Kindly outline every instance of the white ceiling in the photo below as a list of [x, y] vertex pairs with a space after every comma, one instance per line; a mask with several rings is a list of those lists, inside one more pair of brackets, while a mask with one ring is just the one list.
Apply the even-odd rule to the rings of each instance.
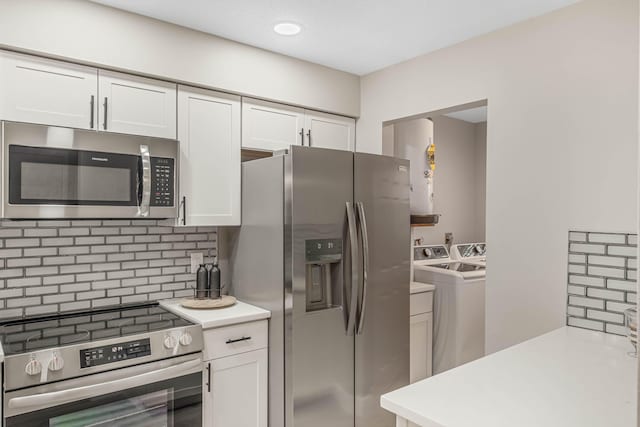
[[481, 107], [473, 108], [465, 110], [444, 114], [445, 116], [461, 120], [472, 123], [479, 123], [487, 121], [487, 106], [483, 106]]
[[[580, 0], [345, 0], [90, 0], [100, 3], [202, 31], [237, 41], [353, 73], [363, 75], [379, 69], [548, 12], [575, 3]], [[288, 37], [273, 33], [274, 24], [283, 21], [293, 21], [302, 25], [303, 31], [298, 36]]]

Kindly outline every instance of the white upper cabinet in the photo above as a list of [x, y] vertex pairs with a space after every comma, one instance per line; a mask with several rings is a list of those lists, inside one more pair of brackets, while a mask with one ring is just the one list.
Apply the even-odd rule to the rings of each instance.
[[97, 70], [93, 68], [7, 52], [0, 52], [0, 119], [5, 120], [84, 129], [96, 129], [97, 125], [96, 108], [97, 100]]
[[287, 149], [292, 145], [302, 145], [302, 133], [304, 125], [304, 109], [247, 98], [243, 98], [242, 148], [275, 151]]
[[241, 221], [241, 116], [241, 104], [240, 97], [206, 90], [180, 86], [178, 93], [178, 124], [180, 147], [180, 200], [185, 202], [179, 213], [180, 224], [193, 225], [239, 225]]
[[353, 151], [355, 150], [355, 120], [351, 118], [307, 110], [305, 110], [305, 124], [304, 128], [305, 136], [305, 145], [313, 147]]
[[99, 70], [99, 130], [103, 131], [175, 139], [176, 135], [176, 103], [177, 89], [176, 84], [109, 71]]

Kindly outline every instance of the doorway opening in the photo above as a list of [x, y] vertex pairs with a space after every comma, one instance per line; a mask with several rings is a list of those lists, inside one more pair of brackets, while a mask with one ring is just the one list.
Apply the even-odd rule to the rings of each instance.
[[485, 242], [486, 206], [486, 162], [488, 102], [484, 100], [382, 123], [383, 124], [382, 154], [409, 159], [411, 168], [411, 192], [412, 242], [425, 245]]

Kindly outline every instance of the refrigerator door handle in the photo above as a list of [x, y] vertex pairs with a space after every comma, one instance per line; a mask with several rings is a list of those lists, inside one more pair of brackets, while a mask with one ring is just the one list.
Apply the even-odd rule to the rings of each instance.
[[[355, 330], [357, 313], [358, 295], [357, 291], [358, 289], [358, 250], [356, 224], [356, 216], [352, 202], [346, 202], [346, 211], [348, 230], [348, 238], [350, 250], [350, 270], [348, 275], [345, 274], [343, 285], [343, 308], [345, 309], [347, 322], [346, 331], [346, 335], [353, 335]], [[347, 286], [350, 289], [349, 302], [347, 296]]]
[[362, 202], [357, 202], [356, 204], [358, 211], [358, 216], [360, 227], [360, 234], [362, 241], [363, 254], [362, 271], [363, 282], [362, 297], [360, 303], [358, 327], [356, 332], [358, 335], [362, 334], [364, 323], [367, 298], [369, 265], [369, 251], [368, 232], [365, 212], [364, 207]]

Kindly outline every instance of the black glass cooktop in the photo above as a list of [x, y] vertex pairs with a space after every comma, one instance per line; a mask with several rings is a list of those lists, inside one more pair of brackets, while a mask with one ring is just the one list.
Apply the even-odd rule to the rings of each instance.
[[156, 302], [142, 305], [110, 307], [102, 309], [88, 311], [74, 312], [4, 321], [0, 322], [0, 339], [5, 355], [10, 355], [50, 348], [96, 341], [111, 338], [156, 331], [191, 325], [191, 323], [168, 311], [161, 307]]
[[455, 263], [447, 263], [432, 265], [432, 267], [453, 271], [462, 272], [480, 271], [485, 270], [484, 266], [475, 265], [471, 264], [461, 263], [453, 262]]

